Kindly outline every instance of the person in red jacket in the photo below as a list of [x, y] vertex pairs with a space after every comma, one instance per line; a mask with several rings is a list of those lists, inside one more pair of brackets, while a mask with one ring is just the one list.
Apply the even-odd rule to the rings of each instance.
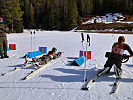
[[98, 76], [100, 76], [106, 73], [109, 73], [113, 65], [115, 64], [116, 68], [115, 66], [115, 70], [116, 78], [119, 78], [121, 73], [122, 73], [122, 69], [121, 68], [122, 62], [121, 62], [123, 55], [124, 51], [127, 50], [131, 56], [133, 56], [133, 52], [129, 45], [123, 42], [125, 42], [125, 37], [123, 36], [119, 36], [118, 41], [119, 42], [115, 42], [112, 47], [112, 51], [110, 57], [109, 56], [104, 66], [104, 69], [100, 72], [99, 72]]

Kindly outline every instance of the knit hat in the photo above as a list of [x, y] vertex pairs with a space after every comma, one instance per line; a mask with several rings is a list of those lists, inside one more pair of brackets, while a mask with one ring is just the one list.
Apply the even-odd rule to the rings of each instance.
[[52, 49], [52, 52], [56, 52], [57, 50], [54, 46]]

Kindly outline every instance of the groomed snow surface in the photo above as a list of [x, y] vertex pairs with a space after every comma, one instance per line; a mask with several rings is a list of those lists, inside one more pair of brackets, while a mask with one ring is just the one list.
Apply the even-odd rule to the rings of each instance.
[[[70, 61], [76, 60], [75, 58], [79, 57], [79, 50], [82, 50], [81, 39], [81, 34], [78, 32], [69, 32], [47, 31], [36, 31], [36, 35], [32, 35], [32, 44], [31, 42], [31, 36], [30, 31], [25, 31], [24, 33], [16, 34], [7, 34], [8, 42], [10, 44], [16, 44], [16, 51], [7, 51], [10, 58], [0, 59], [0, 74], [7, 72], [15, 67], [21, 67], [25, 60], [23, 57], [26, 53], [31, 51], [31, 43], [32, 45], [32, 50], [38, 50], [38, 48], [43, 46], [47, 46], [49, 52], [52, 48], [52, 47], [56, 47], [58, 51], [64, 52], [60, 58], [51, 61], [50, 64], [34, 76], [26, 80], [22, 79], [32, 71], [37, 68], [29, 65], [29, 67], [21, 69], [17, 71], [4, 76], [0, 76], [0, 100], [133, 100], [133, 57], [126, 63], [122, 65], [123, 72], [123, 76], [116, 94], [110, 94], [114, 80], [115, 80], [115, 75], [111, 73], [102, 77], [98, 78], [96, 82], [90, 86], [89, 90], [85, 91], [81, 90], [83, 84], [84, 72], [84, 64], [81, 66], [72, 66]], [[111, 51], [111, 47], [113, 43], [117, 41], [117, 38], [121, 35], [119, 34], [112, 34], [84, 33], [85, 39], [84, 48], [86, 44], [86, 34], [89, 34], [91, 38], [91, 46], [87, 49], [92, 52], [92, 59], [87, 61], [87, 68], [86, 66], [87, 74], [87, 79], [90, 80], [92, 76], [96, 73], [97, 70], [103, 68], [107, 58], [104, 57], [106, 51]], [[130, 45], [133, 50], [133, 35], [127, 35], [121, 34], [125, 36], [126, 40], [126, 43]], [[113, 73], [113, 67], [112, 70]]]

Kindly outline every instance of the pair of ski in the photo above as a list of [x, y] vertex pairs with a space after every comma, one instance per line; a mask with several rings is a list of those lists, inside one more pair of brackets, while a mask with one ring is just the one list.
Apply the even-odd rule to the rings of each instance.
[[[31, 71], [31, 73], [22, 79], [24, 79], [25, 80], [30, 78], [36, 74], [41, 70], [47, 66], [47, 64], [48, 66], [50, 62], [48, 62], [48, 63], [41, 66], [36, 64], [33, 64], [39, 69], [37, 69], [33, 71]], [[60, 57], [62, 53], [65, 53], [63, 52], [57, 52], [56, 56], [57, 54], [57, 58], [59, 58]]]
[[[39, 65], [34, 63], [35, 62], [29, 61], [28, 61], [26, 57], [26, 60], [24, 64], [25, 65], [23, 65], [20, 67], [16, 68], [16, 67], [13, 69], [5, 73], [1, 74], [3, 76], [8, 74], [12, 72], [14, 72], [21, 69], [28, 67], [28, 63], [30, 62], [32, 64], [37, 67], [37, 69], [33, 71], [31, 71], [31, 73], [22, 79], [24, 79], [25, 80], [30, 78], [40, 71], [41, 70], [48, 65], [49, 65], [50, 62], [46, 63], [48, 64], [43, 65]], [[57, 55], [58, 59], [60, 57], [63, 52], [58, 52]]]
[[28, 67], [28, 65], [27, 67], [28, 63], [27, 65], [28, 61], [25, 61], [25, 62], [22, 66], [17, 68], [16, 66], [14, 69], [13, 69], [9, 71], [2, 74], [0, 75], [3, 76], [9, 74], [12, 72], [14, 72], [21, 69]]
[[[96, 79], [101, 76], [98, 76], [99, 72], [103, 69], [99, 69], [95, 75], [88, 81], [85, 82], [81, 89], [82, 90], [88, 90], [90, 85], [94, 83], [95, 81], [96, 83]], [[115, 79], [112, 90], [111, 90], [110, 94], [112, 94], [116, 93], [117, 90], [122, 77], [122, 73], [120, 77]]]
[[[36, 64], [34, 64], [37, 68], [37, 69], [33, 71], [32, 70], [30, 74], [23, 78], [24, 80], [28, 79], [34, 75], [38, 72], [49, 64], [48, 62], [47, 64], [40, 66]], [[28, 64], [24, 64], [23, 66], [16, 68], [16, 67], [13, 69], [5, 73], [1, 74], [1, 76], [3, 76], [11, 73], [24, 68], [28, 67]]]
[[[42, 66], [41, 67], [35, 64], [35, 66], [38, 68], [34, 71], [30, 71], [32, 72], [23, 79], [25, 80], [31, 77], [36, 74], [36, 73], [42, 69], [47, 65], [50, 63], [48, 63]], [[16, 67], [13, 69], [5, 73], [4, 73], [0, 75], [3, 76], [11, 73], [24, 68], [28, 67], [28, 64], [24, 64], [23, 66], [16, 68]]]
[[34, 59], [30, 59], [29, 61], [29, 59], [26, 55], [24, 64], [20, 67], [16, 67], [13, 69], [9, 71], [2, 74], [0, 75], [3, 76], [9, 74], [18, 70], [29, 67], [28, 64], [30, 63], [31, 64], [35, 63], [31, 61]]
[[28, 79], [35, 75], [36, 74], [41, 70], [47, 66], [48, 64], [49, 66], [49, 62], [46, 64], [41, 66], [41, 67], [35, 64], [35, 66], [37, 66], [39, 68], [33, 71], [31, 71], [31, 73], [22, 79], [24, 80]]

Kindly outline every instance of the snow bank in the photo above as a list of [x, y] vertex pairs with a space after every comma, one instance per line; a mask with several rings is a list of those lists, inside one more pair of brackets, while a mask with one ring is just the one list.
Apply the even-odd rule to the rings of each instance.
[[109, 13], [104, 16], [99, 16], [93, 17], [89, 20], [85, 22], [81, 23], [83, 24], [94, 23], [94, 21], [95, 19], [97, 23], [112, 23], [116, 22], [121, 23], [133, 23], [133, 22], [121, 22], [124, 21], [125, 17], [121, 14], [123, 13], [113, 13], [115, 14], [111, 13]]

